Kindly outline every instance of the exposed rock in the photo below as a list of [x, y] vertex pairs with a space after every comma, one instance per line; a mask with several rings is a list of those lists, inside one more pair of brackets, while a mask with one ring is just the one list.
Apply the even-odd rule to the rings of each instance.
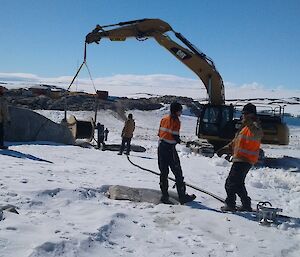
[[[113, 185], [108, 187], [107, 195], [110, 199], [119, 200], [127, 200], [135, 202], [146, 202], [150, 203], [157, 204], [161, 203], [160, 198], [161, 200], [161, 192], [158, 190], [143, 188], [133, 188], [125, 186], [117, 185]], [[169, 200], [175, 204], [179, 204], [179, 201], [176, 193], [174, 192], [169, 192], [170, 195]]]
[[[63, 111], [67, 105], [67, 110], [76, 111], [94, 111], [96, 107], [95, 95], [81, 92], [76, 93], [64, 92], [55, 92], [55, 94], [50, 91], [45, 95], [40, 95], [33, 92], [30, 90], [21, 88], [19, 89], [14, 89], [6, 91], [5, 96], [10, 104], [17, 107], [22, 107], [34, 110], [59, 110]], [[128, 110], [144, 110], [142, 111], [156, 110], [162, 108], [164, 104], [169, 104], [174, 101], [178, 101], [183, 104], [191, 108], [192, 112], [198, 109], [194, 107], [196, 102], [191, 98], [174, 96], [164, 96], [162, 97], [142, 98], [136, 99], [132, 99], [125, 97], [115, 97], [110, 100], [106, 100], [98, 99], [97, 104], [97, 109], [109, 109], [118, 113], [121, 117], [124, 116], [124, 112]]]

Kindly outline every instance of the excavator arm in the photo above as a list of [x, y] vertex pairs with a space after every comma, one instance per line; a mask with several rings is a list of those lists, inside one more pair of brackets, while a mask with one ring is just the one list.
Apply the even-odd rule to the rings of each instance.
[[[166, 49], [195, 73], [201, 80], [205, 86], [209, 97], [209, 102], [213, 105], [223, 105], [225, 102], [223, 81], [212, 60], [194, 46], [184, 37], [179, 33], [175, 32], [169, 24], [159, 19], [144, 19], [140, 20], [137, 20], [102, 26], [97, 25], [95, 29], [86, 36], [86, 44], [97, 43], [103, 38], [107, 38], [113, 41], [124, 41], [128, 38], [132, 38], [133, 37], [140, 41], [142, 41], [148, 38], [153, 38], [162, 46]], [[168, 32], [173, 32], [176, 37], [185, 45], [183, 46], [180, 45], [174, 41], [166, 34]], [[106, 28], [114, 27], [116, 28], [106, 30]]]

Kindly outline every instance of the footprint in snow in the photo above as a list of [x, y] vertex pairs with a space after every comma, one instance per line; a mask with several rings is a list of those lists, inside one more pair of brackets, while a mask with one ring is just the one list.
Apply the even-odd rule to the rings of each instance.
[[17, 193], [9, 192], [8, 191], [7, 195], [13, 197], [15, 197], [19, 195]]
[[6, 230], [16, 231], [18, 229], [15, 227], [6, 227]]
[[180, 221], [175, 219], [177, 218], [172, 216], [166, 217], [156, 216], [153, 221], [155, 221], [153, 222], [158, 224], [156, 225], [163, 227], [171, 225], [176, 225], [180, 224]]

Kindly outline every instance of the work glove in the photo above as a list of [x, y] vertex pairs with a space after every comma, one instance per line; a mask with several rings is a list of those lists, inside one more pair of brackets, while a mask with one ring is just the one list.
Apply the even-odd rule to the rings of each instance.
[[179, 135], [173, 135], [173, 137], [176, 142], [176, 143], [180, 144], [181, 143], [181, 139], [180, 139]]

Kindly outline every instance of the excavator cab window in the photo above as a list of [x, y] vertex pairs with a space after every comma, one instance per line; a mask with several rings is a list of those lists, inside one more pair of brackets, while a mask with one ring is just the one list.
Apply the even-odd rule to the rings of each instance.
[[202, 108], [201, 114], [198, 120], [198, 129], [197, 133], [199, 137], [199, 135], [216, 136], [220, 136], [223, 138], [231, 138], [234, 136], [233, 107], [234, 106], [227, 106], [221, 105], [217, 106], [211, 105], [204, 105]]
[[208, 132], [212, 135], [217, 135], [219, 131], [219, 120], [220, 112], [219, 108], [215, 107], [211, 107], [209, 108], [205, 108], [203, 115], [202, 124], [201, 129], [203, 133]]

